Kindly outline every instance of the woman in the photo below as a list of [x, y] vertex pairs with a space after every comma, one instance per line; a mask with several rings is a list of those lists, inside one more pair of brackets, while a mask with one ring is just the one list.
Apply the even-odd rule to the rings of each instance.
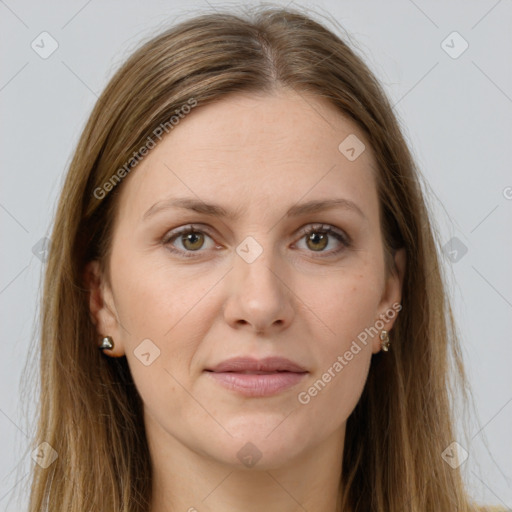
[[386, 96], [366, 65], [334, 34], [299, 11], [269, 7], [247, 17], [216, 13], [193, 18], [150, 40], [134, 53], [111, 80], [90, 116], [67, 175], [57, 210], [44, 286], [41, 344], [41, 399], [35, 448], [41, 458], [34, 470], [29, 511], [120, 511], [127, 512], [226, 511], [479, 511], [464, 488], [460, 469], [468, 453], [455, 437], [450, 358], [455, 362], [456, 380], [465, 394], [467, 383], [439, 265], [436, 243], [414, 164]]

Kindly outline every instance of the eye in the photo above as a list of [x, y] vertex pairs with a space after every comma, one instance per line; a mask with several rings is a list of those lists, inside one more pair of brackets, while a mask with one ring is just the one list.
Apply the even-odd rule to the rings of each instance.
[[[211, 239], [211, 237], [201, 230], [191, 225], [179, 229], [169, 233], [165, 236], [162, 242], [166, 245], [171, 252], [178, 253], [185, 257], [190, 257], [194, 256], [194, 252], [198, 252], [204, 245], [205, 236]], [[182, 248], [177, 248], [172, 245], [172, 242], [176, 241], [182, 244]]]
[[[305, 239], [306, 247], [313, 252], [327, 253], [324, 256], [332, 256], [342, 251], [346, 248], [351, 246], [351, 239], [341, 231], [328, 225], [316, 224], [301, 230], [301, 241]], [[328, 251], [324, 251], [330, 242], [329, 238], [334, 238], [341, 246], [340, 248]], [[323, 253], [320, 257], [324, 257]]]

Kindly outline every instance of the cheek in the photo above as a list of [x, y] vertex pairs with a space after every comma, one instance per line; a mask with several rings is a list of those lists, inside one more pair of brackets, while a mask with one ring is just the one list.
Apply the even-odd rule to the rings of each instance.
[[345, 358], [342, 351], [334, 353], [327, 363], [311, 379], [297, 394], [298, 410], [297, 414], [301, 416], [304, 427], [300, 433], [300, 441], [306, 444], [314, 439], [328, 437], [345, 423], [354, 410], [359, 401], [367, 379], [371, 356], [369, 348], [363, 346], [358, 353], [352, 355], [350, 361]]
[[303, 389], [306, 393], [304, 402], [311, 401], [308, 406], [312, 412], [334, 407], [337, 420], [346, 419], [357, 403], [366, 381], [372, 354], [372, 344], [376, 334], [372, 329], [378, 317], [378, 307], [381, 297], [383, 278], [379, 272], [379, 262], [369, 261], [357, 267], [338, 272], [322, 282], [320, 287], [305, 286], [302, 293], [305, 293], [306, 288], [316, 290], [313, 294], [309, 291], [307, 304], [318, 320], [318, 331], [310, 333], [315, 338], [317, 363], [313, 388]]
[[205, 323], [197, 321], [197, 313], [203, 303], [201, 299], [209, 290], [208, 282], [184, 279], [178, 267], [171, 275], [168, 266], [148, 264], [149, 259], [135, 254], [129, 258], [125, 256], [128, 252], [118, 251], [112, 258], [112, 278], [114, 286], [116, 311], [121, 325], [120, 334], [123, 338], [125, 353], [136, 385], [144, 401], [149, 404], [157, 401], [157, 396], [179, 397], [180, 383], [187, 385], [192, 358], [201, 340], [204, 336]]
[[357, 268], [344, 269], [329, 276], [320, 281], [303, 282], [302, 291], [298, 292], [303, 297], [308, 297], [305, 301], [319, 320], [319, 324], [326, 335], [326, 352], [332, 356], [333, 351], [339, 351], [349, 346], [351, 341], [367, 328], [374, 324], [379, 315], [378, 306], [381, 301], [383, 278], [378, 271], [379, 267], [377, 263], [361, 265]]
[[310, 437], [328, 435], [346, 421], [356, 406], [366, 383], [372, 355], [371, 337], [367, 335], [365, 330], [372, 326], [378, 316], [376, 310], [379, 301], [378, 288], [378, 276], [372, 272], [351, 274], [329, 280], [322, 293], [318, 292], [311, 297], [311, 308], [322, 321], [318, 324], [323, 327], [316, 332], [315, 343], [316, 364], [314, 373], [305, 385], [298, 390], [297, 395], [299, 409], [308, 421], [308, 426], [302, 433], [304, 442]]
[[151, 257], [143, 252], [138, 252], [131, 246], [125, 250], [119, 249], [112, 256], [112, 271], [116, 294], [116, 308], [120, 319], [126, 326], [128, 331], [133, 335], [166, 339], [177, 329], [184, 318], [193, 313], [194, 306], [207, 294], [213, 283], [213, 277], [192, 275], [187, 269], [170, 263], [165, 256], [165, 249], [159, 249], [164, 255], [158, 258]]

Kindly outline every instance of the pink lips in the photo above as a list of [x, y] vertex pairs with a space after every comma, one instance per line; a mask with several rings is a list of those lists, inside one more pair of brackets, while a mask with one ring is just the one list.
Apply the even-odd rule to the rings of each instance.
[[217, 382], [228, 389], [235, 391], [249, 397], [261, 397], [275, 394], [296, 385], [308, 373], [304, 368], [290, 360], [278, 357], [271, 357], [259, 360], [246, 357], [237, 357], [225, 361], [211, 368], [205, 369], [206, 374], [211, 376]]

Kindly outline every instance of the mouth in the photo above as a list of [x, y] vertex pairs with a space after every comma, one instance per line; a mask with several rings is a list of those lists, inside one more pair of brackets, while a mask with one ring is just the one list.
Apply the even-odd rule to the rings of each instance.
[[266, 397], [283, 393], [295, 386], [309, 373], [303, 366], [287, 358], [274, 356], [258, 359], [248, 356], [239, 356], [224, 361], [210, 368], [206, 368], [203, 373], [218, 385], [231, 392], [248, 397]]
[[251, 373], [255, 374], [268, 373], [285, 372], [302, 373], [307, 370], [299, 364], [289, 359], [282, 357], [268, 357], [261, 359], [257, 359], [246, 356], [241, 356], [228, 359], [210, 368], [204, 370], [217, 373], [222, 372]]
[[246, 375], [271, 375], [281, 373], [307, 373], [305, 372], [291, 372], [287, 370], [265, 371], [251, 371], [247, 370], [241, 371], [232, 371], [234, 370], [220, 372], [212, 370], [205, 370], [205, 371], [213, 373], [222, 373], [229, 374], [227, 373]]
[[308, 373], [307, 371], [295, 372], [285, 370], [267, 371], [227, 371], [221, 372], [205, 370], [205, 374], [210, 378], [218, 385], [231, 392], [247, 397], [266, 397], [280, 394], [296, 386]]

